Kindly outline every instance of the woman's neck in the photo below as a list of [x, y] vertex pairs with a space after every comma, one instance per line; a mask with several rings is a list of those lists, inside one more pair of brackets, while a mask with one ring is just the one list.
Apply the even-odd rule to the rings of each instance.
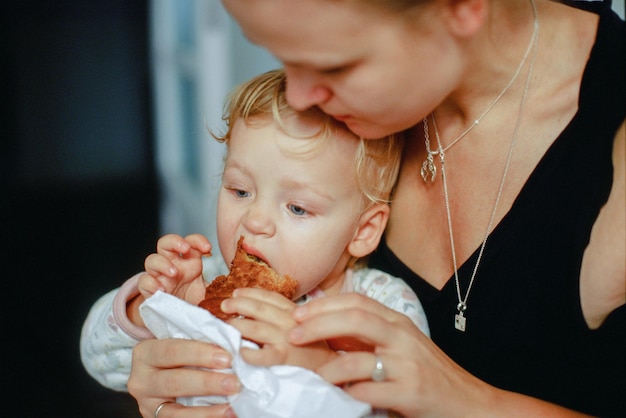
[[[496, 1], [489, 2], [489, 9], [481, 30], [463, 44], [466, 69], [459, 77], [460, 82], [458, 86], [436, 109], [436, 115], [442, 126], [456, 126], [459, 132], [474, 122], [502, 91], [515, 73], [528, 49], [533, 37], [535, 17], [531, 0], [507, 0], [506, 2]], [[517, 96], [523, 87], [522, 83], [514, 83], [507, 92], [509, 96]], [[538, 4], [543, 0], [533, 0]]]

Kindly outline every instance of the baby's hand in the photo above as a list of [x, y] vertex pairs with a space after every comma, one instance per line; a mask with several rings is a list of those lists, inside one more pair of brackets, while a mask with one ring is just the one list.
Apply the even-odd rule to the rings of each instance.
[[239, 330], [244, 338], [255, 342], [260, 345], [260, 350], [241, 348], [241, 354], [243, 359], [251, 364], [267, 367], [278, 364], [285, 364], [303, 367], [312, 370], [327, 362], [337, 354], [329, 348], [325, 342], [318, 342], [305, 346], [296, 346], [289, 343], [286, 336], [289, 330], [296, 325], [291, 313], [298, 305], [278, 293], [254, 288], [236, 289], [233, 297], [222, 302], [222, 309], [228, 313], [238, 313], [245, 318], [230, 319], [229, 323]]
[[146, 273], [139, 277], [138, 287], [141, 294], [144, 298], [149, 298], [158, 290], [174, 295], [196, 305], [204, 296], [204, 281], [202, 277], [202, 255], [210, 255], [211, 245], [204, 236], [197, 234], [190, 235], [184, 238], [174, 234], [169, 234], [158, 240], [157, 247], [157, 253], [150, 254], [145, 261], [145, 267]]

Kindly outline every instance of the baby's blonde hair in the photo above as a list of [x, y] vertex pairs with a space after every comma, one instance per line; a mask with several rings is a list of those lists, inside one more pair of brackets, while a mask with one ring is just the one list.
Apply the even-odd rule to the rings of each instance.
[[301, 115], [319, 122], [319, 129], [307, 138], [312, 140], [312, 146], [322, 146], [327, 141], [338, 135], [351, 137], [360, 142], [353, 161], [356, 184], [370, 204], [379, 203], [389, 203], [398, 174], [404, 141], [404, 134], [394, 134], [377, 140], [365, 140], [355, 135], [343, 124], [315, 107], [302, 111], [296, 111], [289, 106], [285, 98], [286, 78], [283, 70], [273, 70], [262, 74], [240, 85], [231, 92], [225, 105], [222, 118], [226, 124], [226, 132], [222, 135], [211, 133], [216, 140], [228, 144], [235, 124], [240, 120], [249, 125], [256, 122], [267, 120], [268, 116], [286, 133], [290, 135], [284, 121], [288, 116]]

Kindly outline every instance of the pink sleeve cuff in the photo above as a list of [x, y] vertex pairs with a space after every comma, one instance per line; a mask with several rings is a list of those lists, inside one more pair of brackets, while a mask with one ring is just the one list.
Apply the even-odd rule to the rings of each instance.
[[138, 277], [144, 273], [139, 273], [126, 281], [120, 288], [113, 301], [112, 312], [113, 310], [113, 317], [117, 325], [128, 335], [138, 340], [153, 338], [155, 337], [147, 328], [136, 325], [130, 321], [127, 315], [127, 302], [131, 299], [139, 294], [138, 287]]

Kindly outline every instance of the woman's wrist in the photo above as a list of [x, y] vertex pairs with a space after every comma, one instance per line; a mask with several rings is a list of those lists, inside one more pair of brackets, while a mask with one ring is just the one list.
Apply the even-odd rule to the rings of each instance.
[[490, 385], [484, 384], [482, 389], [485, 389], [480, 397], [485, 401], [480, 402], [472, 415], [480, 417], [522, 416], [539, 416], [562, 417], [589, 417], [589, 415], [583, 414], [543, 400], [525, 395], [496, 388]]

